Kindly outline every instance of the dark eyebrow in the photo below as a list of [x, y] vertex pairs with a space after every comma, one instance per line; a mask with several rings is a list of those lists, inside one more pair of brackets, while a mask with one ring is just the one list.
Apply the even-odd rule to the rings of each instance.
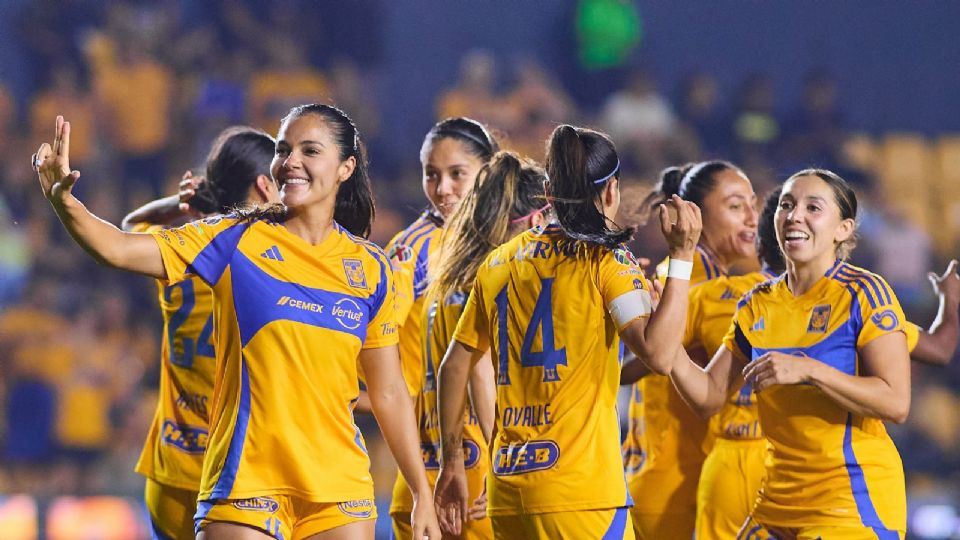
[[325, 146], [322, 142], [319, 141], [305, 140], [300, 142], [301, 145], [314, 144], [318, 145], [322, 147], [326, 147]]
[[825, 204], [827, 200], [819, 196], [814, 195], [806, 197], [806, 199], [811, 200], [818, 201]]

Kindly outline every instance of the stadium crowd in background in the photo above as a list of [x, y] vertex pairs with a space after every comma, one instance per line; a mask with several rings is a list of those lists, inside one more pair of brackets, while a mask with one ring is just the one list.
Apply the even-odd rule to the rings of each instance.
[[[262, 17], [248, 9], [225, 9], [207, 22], [187, 25], [173, 4], [106, 3], [65, 15], [84, 24], [62, 29], [61, 16], [36, 3], [20, 11], [31, 60], [51, 68], [36, 76], [29, 95], [18, 100], [0, 84], [0, 493], [142, 495], [142, 480], [133, 472], [157, 399], [161, 322], [156, 309], [156, 289], [149, 279], [100, 268], [71, 241], [36, 190], [35, 175], [24, 159], [52, 132], [54, 115], [67, 112], [75, 133], [71, 165], [96, 181], [96, 187], [78, 184], [79, 195], [95, 214], [117, 224], [128, 211], [157, 197], [174, 193], [182, 171], [200, 166], [215, 135], [231, 124], [249, 124], [276, 135], [279, 119], [293, 104], [329, 102], [347, 110], [369, 142], [378, 214], [370, 239], [382, 246], [426, 207], [421, 194], [417, 156], [379, 161], [376, 153], [392, 154], [378, 111], [378, 75], [360, 52], [351, 55], [338, 48], [336, 32], [307, 32], [308, 25], [331, 29], [331, 20], [279, 8]], [[775, 172], [815, 165], [836, 171], [856, 187], [861, 206], [860, 243], [851, 262], [878, 272], [891, 283], [910, 321], [930, 321], [938, 308], [925, 274], [955, 256], [933, 220], [919, 220], [882, 178], [896, 172], [871, 138], [848, 132], [836, 103], [838, 88], [827, 72], [811, 72], [805, 80], [800, 104], [780, 105], [772, 81], [762, 73], [746, 77], [737, 88], [721, 88], [709, 70], [690, 74], [674, 92], [658, 86], [654, 74], [638, 68], [597, 108], [575, 102], [549, 67], [526, 58], [504, 73], [504, 59], [479, 49], [464, 56], [459, 74], [450, 73], [450, 87], [436, 90], [436, 119], [465, 115], [484, 122], [504, 148], [542, 162], [548, 135], [560, 122], [595, 126], [612, 136], [622, 161], [622, 223], [637, 225], [634, 212], [664, 166], [709, 158], [728, 159], [740, 165], [760, 199], [784, 179]], [[955, 361], [942, 369], [912, 365], [913, 406], [909, 421], [888, 429], [903, 458], [910, 501], [960, 502], [956, 488], [960, 464], [960, 368]], [[395, 469], [369, 421], [367, 431], [378, 498], [389, 499]], [[635, 252], [658, 260], [667, 250], [655, 224], [637, 229]]]

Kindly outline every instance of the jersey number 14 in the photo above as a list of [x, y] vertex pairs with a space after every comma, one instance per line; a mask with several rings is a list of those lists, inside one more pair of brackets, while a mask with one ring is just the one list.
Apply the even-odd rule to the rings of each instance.
[[[555, 343], [552, 310], [552, 289], [554, 278], [541, 279], [541, 290], [537, 299], [530, 321], [528, 322], [520, 352], [520, 363], [522, 367], [543, 367], [543, 382], [553, 382], [561, 380], [557, 370], [558, 365], [567, 366], [566, 352], [564, 347], [557, 349]], [[510, 381], [508, 367], [509, 363], [507, 318], [508, 308], [507, 287], [504, 287], [496, 297], [498, 326], [498, 337], [499, 365], [497, 383], [503, 385], [509, 385]], [[542, 351], [532, 351], [533, 344], [538, 328], [541, 332]]]

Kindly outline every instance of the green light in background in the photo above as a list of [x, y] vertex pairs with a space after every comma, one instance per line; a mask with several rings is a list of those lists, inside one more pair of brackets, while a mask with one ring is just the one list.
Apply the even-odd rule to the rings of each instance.
[[595, 70], [613, 67], [623, 64], [629, 54], [640, 42], [642, 27], [640, 16], [636, 7], [629, 0], [581, 0], [577, 8], [576, 17], [576, 28], [579, 47], [579, 60], [584, 67]]

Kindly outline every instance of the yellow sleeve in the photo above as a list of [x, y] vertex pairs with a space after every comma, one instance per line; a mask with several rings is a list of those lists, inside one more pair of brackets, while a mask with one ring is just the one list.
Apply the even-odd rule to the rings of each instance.
[[650, 286], [640, 268], [636, 263], [631, 253], [626, 248], [619, 248], [615, 250], [604, 250], [599, 262], [599, 288], [605, 306], [620, 330], [635, 319], [649, 316], [652, 311], [650, 293]]
[[154, 224], [147, 222], [141, 222], [132, 225], [130, 231], [136, 233], [154, 233], [163, 229], [164, 227], [160, 225]]
[[195, 275], [212, 287], [218, 282], [236, 249], [243, 234], [252, 223], [222, 216], [216, 216], [211, 218], [192, 222], [177, 228], [163, 229], [151, 233], [160, 249], [168, 282], [178, 282]]
[[919, 341], [919, 336], [922, 329], [914, 323], [907, 321], [904, 325], [903, 329], [906, 335], [908, 351], [912, 353], [915, 349]]
[[409, 315], [415, 301], [414, 286], [414, 279], [416, 263], [416, 258], [412, 248], [399, 242], [403, 232], [393, 238], [385, 250], [392, 266], [395, 289], [396, 319], [402, 325]]
[[467, 300], [454, 332], [453, 339], [474, 349], [485, 350], [489, 349], [490, 332], [489, 325], [484, 309], [483, 296], [480, 276], [478, 272], [478, 277], [475, 281], [472, 291]]
[[364, 349], [396, 345], [399, 341], [397, 315], [395, 302], [396, 294], [391, 266], [384, 255], [382, 260], [378, 259], [381, 255], [377, 254], [379, 266], [380, 279], [372, 298], [374, 307], [364, 343], [362, 347]]
[[[732, 319], [730, 327], [723, 339], [722, 343], [729, 350], [739, 359], [744, 362], [750, 362], [752, 358], [752, 345], [742, 329], [745, 328], [750, 328], [754, 325], [752, 313], [749, 304], [742, 299]], [[762, 326], [762, 317], [760, 323]]]
[[904, 326], [906, 318], [892, 288], [887, 283], [883, 278], [875, 274], [867, 274], [858, 292], [858, 299], [860, 304], [862, 327], [857, 339], [857, 348], [859, 349], [878, 337], [894, 332], [905, 331]]

